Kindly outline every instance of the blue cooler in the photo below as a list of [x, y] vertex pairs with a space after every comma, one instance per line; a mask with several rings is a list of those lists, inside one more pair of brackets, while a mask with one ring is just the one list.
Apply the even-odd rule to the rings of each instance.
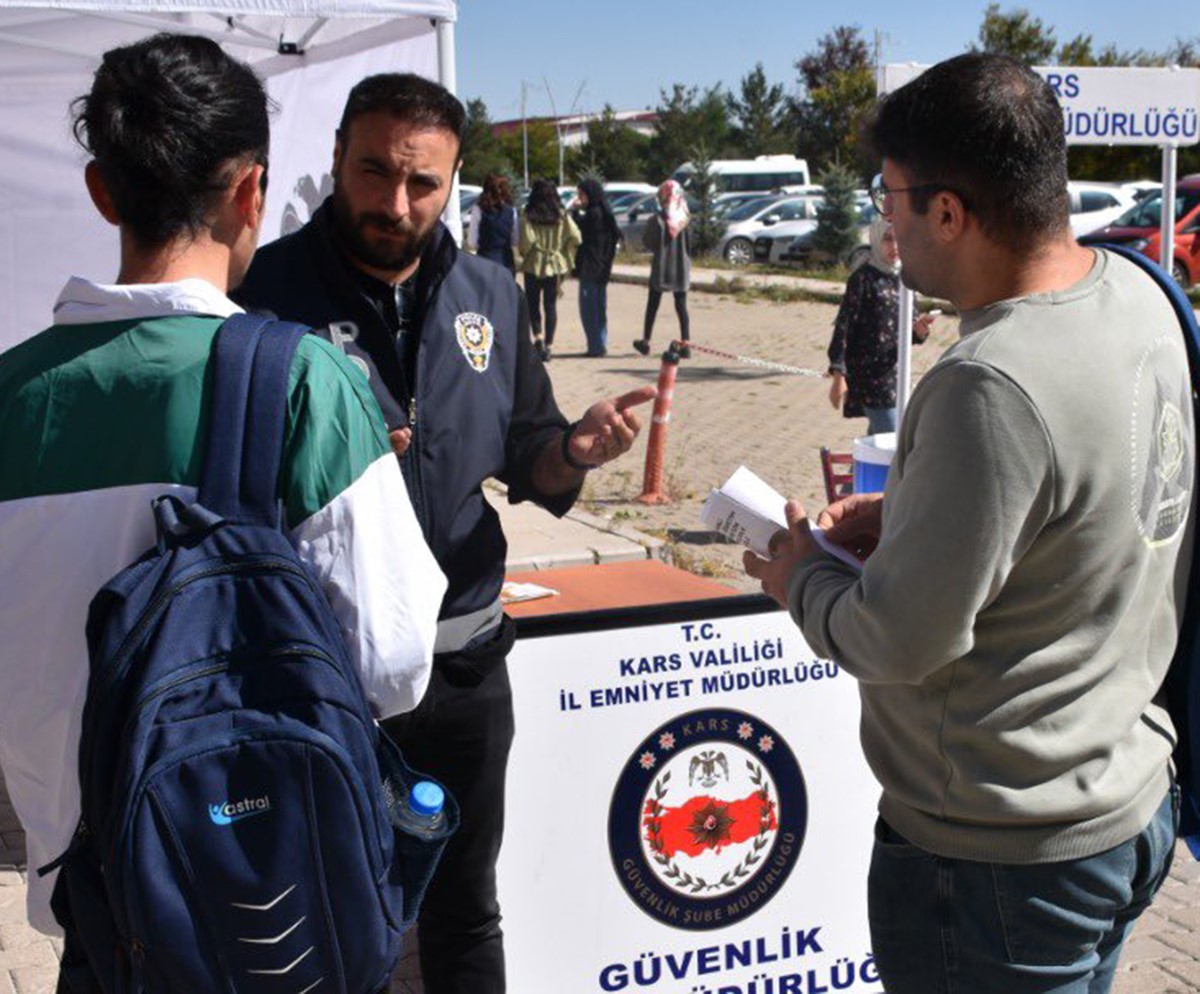
[[882, 492], [885, 488], [889, 467], [895, 452], [896, 436], [894, 432], [888, 432], [855, 439], [853, 445], [853, 493]]

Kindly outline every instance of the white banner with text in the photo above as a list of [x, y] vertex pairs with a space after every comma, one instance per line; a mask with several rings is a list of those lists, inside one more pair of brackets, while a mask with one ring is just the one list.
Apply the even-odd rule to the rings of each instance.
[[508, 775], [505, 840], [498, 868], [510, 988], [525, 994], [646, 991], [656, 994], [808, 994], [879, 991], [866, 917], [866, 887], [878, 791], [859, 749], [859, 699], [855, 682], [835, 664], [815, 657], [786, 613], [777, 612], [521, 639], [509, 659], [517, 729]]

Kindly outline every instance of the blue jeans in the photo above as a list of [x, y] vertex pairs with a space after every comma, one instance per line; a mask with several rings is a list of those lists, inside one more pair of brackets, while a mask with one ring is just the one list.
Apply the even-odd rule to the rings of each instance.
[[868, 420], [868, 430], [871, 435], [896, 431], [896, 407], [880, 408], [865, 407], [864, 411]]
[[874, 957], [887, 994], [1101, 994], [1109, 991], [1123, 942], [1167, 875], [1174, 852], [1177, 807], [1174, 790], [1169, 793], [1145, 829], [1125, 843], [1089, 858], [1046, 864], [1009, 865], [940, 858], [909, 843], [882, 820], [878, 822], [869, 880], [869, 915]]
[[607, 284], [585, 281], [581, 279], [579, 283], [579, 305], [581, 320], [584, 328], [587, 345], [587, 355], [592, 356], [603, 355], [607, 349]]

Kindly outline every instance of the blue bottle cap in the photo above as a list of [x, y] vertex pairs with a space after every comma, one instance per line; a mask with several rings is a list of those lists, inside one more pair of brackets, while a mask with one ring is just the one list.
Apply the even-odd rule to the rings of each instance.
[[410, 808], [419, 815], [432, 816], [440, 813], [443, 809], [445, 797], [443, 789], [435, 783], [428, 781], [420, 781], [415, 784], [410, 793]]

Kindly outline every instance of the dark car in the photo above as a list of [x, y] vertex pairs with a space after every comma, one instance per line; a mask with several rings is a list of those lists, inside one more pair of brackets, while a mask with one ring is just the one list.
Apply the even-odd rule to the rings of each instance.
[[[1083, 245], [1113, 244], [1126, 246], [1142, 253], [1151, 259], [1160, 262], [1163, 197], [1159, 190], [1143, 198], [1110, 225], [1080, 238], [1079, 243]], [[1188, 287], [1200, 280], [1200, 173], [1182, 178], [1177, 185], [1174, 215], [1176, 220], [1171, 273], [1181, 286]]]

